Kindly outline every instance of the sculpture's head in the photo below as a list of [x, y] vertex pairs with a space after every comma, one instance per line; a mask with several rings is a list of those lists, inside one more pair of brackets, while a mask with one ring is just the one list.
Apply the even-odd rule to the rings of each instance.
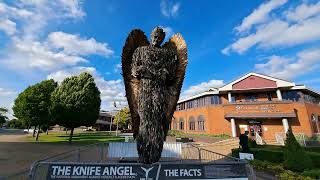
[[165, 37], [165, 33], [162, 28], [158, 27], [157, 27], [152, 31], [151, 36], [151, 45], [156, 47], [160, 47], [161, 43], [164, 41]]

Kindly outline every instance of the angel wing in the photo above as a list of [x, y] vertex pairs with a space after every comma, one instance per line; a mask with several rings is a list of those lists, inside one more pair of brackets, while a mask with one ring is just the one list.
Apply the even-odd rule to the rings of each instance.
[[[176, 108], [177, 101], [178, 101], [181, 90], [181, 89], [185, 75], [186, 68], [188, 60], [187, 59], [187, 46], [185, 41], [180, 33], [177, 33], [170, 38], [168, 42], [166, 42], [163, 46], [163, 48], [167, 48], [175, 51], [177, 55], [177, 59], [178, 59], [176, 72], [173, 83], [169, 86], [170, 92], [168, 99], [169, 100], [168, 104], [168, 108], [166, 114], [167, 119], [172, 120], [172, 117], [174, 112]], [[165, 124], [165, 131], [167, 132], [169, 128], [170, 121], [169, 124]]]
[[131, 73], [132, 67], [132, 57], [135, 50], [139, 47], [143, 46], [147, 46], [150, 44], [149, 43], [146, 36], [145, 36], [144, 32], [139, 29], [133, 29], [129, 34], [127, 38], [124, 46], [122, 50], [122, 69], [125, 86], [126, 94], [130, 110], [132, 121], [132, 127], [134, 134], [134, 139], [139, 131], [140, 118], [137, 109], [138, 103], [137, 96], [138, 90], [139, 80], [133, 77]]

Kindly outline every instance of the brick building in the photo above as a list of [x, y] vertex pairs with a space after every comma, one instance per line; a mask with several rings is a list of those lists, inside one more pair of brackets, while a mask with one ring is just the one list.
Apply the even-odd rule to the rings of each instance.
[[310, 89], [303, 85], [297, 85], [292, 82], [260, 74], [256, 73], [249, 73], [217, 89], [213, 88], [205, 92], [199, 94], [179, 101], [171, 125], [171, 129], [179, 130], [188, 133], [223, 134], [227, 134], [233, 137], [237, 137], [246, 130], [250, 131], [249, 135], [253, 138], [258, 134], [265, 140], [274, 140], [276, 133], [286, 132], [290, 128], [295, 133], [303, 133], [308, 136], [312, 136], [320, 133], [320, 93]]

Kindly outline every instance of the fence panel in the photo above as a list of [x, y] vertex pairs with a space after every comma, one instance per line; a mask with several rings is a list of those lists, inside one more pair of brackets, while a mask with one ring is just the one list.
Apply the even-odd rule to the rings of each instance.
[[[60, 163], [118, 163], [122, 160], [118, 158], [112, 159], [113, 155], [116, 151], [123, 150], [118, 148], [112, 150], [112, 144], [104, 143], [100, 143], [81, 147], [71, 151], [64, 153], [58, 154], [54, 156], [44, 159], [35, 162], [32, 167], [30, 172], [30, 176], [32, 180], [45, 179], [48, 172], [48, 168], [50, 164], [62, 162]], [[254, 179], [254, 173], [250, 165], [244, 161], [228, 156], [200, 148], [190, 143], [179, 143], [176, 148], [170, 149], [175, 152], [169, 152], [176, 154], [177, 148], [179, 149], [180, 154], [180, 158], [162, 158], [161, 161], [177, 163], [183, 164], [192, 162], [197, 163], [233, 163], [235, 168], [239, 164], [246, 163], [246, 172], [250, 175], [250, 179]], [[135, 162], [138, 162], [138, 157], [135, 157]], [[174, 145], [170, 144], [166, 144], [170, 147]]]

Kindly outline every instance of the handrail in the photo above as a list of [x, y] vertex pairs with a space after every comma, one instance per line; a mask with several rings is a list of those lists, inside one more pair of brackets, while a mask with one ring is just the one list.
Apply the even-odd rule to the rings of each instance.
[[232, 159], [236, 161], [243, 161], [241, 159], [226, 155], [222, 154], [212, 151], [211, 151], [207, 149], [200, 148], [200, 150], [206, 151], [210, 153], [219, 155], [225, 157]]
[[279, 133], [275, 133], [276, 142], [282, 145], [285, 145], [285, 143], [284, 139]]
[[[284, 132], [276, 132], [275, 135], [276, 141], [281, 144], [284, 145], [285, 145], [286, 135], [286, 133]], [[293, 133], [293, 134], [299, 143], [300, 142], [302, 141], [302, 145], [305, 146], [306, 146], [306, 142], [305, 135], [306, 137], [305, 133]]]
[[205, 151], [211, 153], [211, 154], [215, 154], [220, 156], [232, 159], [236, 161], [242, 161], [241, 159], [226, 155], [218, 153], [219, 152], [216, 152], [206, 149], [199, 147], [196, 146], [191, 143], [186, 143], [189, 145], [197, 149], [198, 149], [199, 155], [199, 159], [201, 162], [201, 151]]
[[258, 134], [260, 133], [255, 133], [256, 140], [257, 144], [262, 145], [264, 144], [262, 137]]

